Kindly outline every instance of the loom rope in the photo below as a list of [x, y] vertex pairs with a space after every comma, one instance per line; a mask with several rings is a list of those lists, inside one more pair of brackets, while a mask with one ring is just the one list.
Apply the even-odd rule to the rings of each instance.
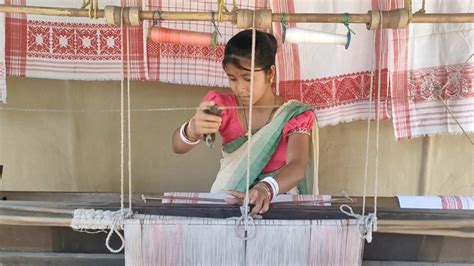
[[[377, 205], [378, 199], [377, 201], [378, 191], [378, 181], [379, 159], [379, 154], [380, 132], [380, 120], [381, 84], [381, 79], [385, 47], [383, 44], [383, 37], [384, 31], [382, 27], [380, 27], [380, 46], [379, 44], [380, 50], [379, 59], [378, 78], [377, 91], [376, 126], [375, 163], [374, 184], [374, 211], [373, 213], [374, 217], [372, 229], [373, 231], [377, 231]], [[380, 17], [380, 22], [383, 26], [383, 12], [381, 12]]]
[[[383, 54], [384, 50], [383, 41], [383, 12], [380, 12], [380, 32], [379, 45], [380, 49], [379, 53], [378, 70], [377, 98], [376, 113], [376, 139], [375, 162], [374, 185], [374, 213], [369, 213], [366, 217], [365, 212], [366, 206], [367, 186], [370, 144], [370, 135], [372, 103], [373, 84], [374, 76], [374, 60], [372, 59], [372, 63], [370, 79], [368, 118], [367, 127], [366, 150], [364, 174], [363, 204], [362, 205], [362, 215], [356, 217], [350, 208], [350, 212], [344, 211], [341, 205], [341, 211], [346, 214], [356, 218], [359, 220], [364, 220], [364, 227], [366, 230], [377, 231], [377, 207], [378, 185], [378, 175], [379, 153], [380, 118], [380, 99], [381, 77], [381, 73], [383, 65]], [[367, 232], [361, 236], [370, 243], [372, 241], [371, 232], [369, 237]], [[365, 219], [370, 221], [370, 227], [365, 221]], [[376, 41], [374, 39], [374, 47]]]
[[247, 164], [246, 183], [245, 200], [244, 198], [243, 208], [241, 208], [241, 220], [244, 225], [245, 235], [245, 239], [249, 239], [249, 234], [248, 236], [249, 228], [249, 221], [254, 228], [255, 226], [253, 219], [249, 214], [249, 197], [250, 175], [250, 155], [252, 143], [252, 129], [253, 107], [254, 78], [255, 66], [255, 52], [256, 40], [255, 17], [255, 11], [253, 11], [252, 22], [252, 34], [251, 55], [251, 59], [250, 93], [249, 114], [249, 118], [247, 130], [248, 141], [247, 150]]
[[354, 213], [353, 209], [348, 205], [343, 203], [340, 207], [340, 211], [347, 215], [356, 219], [357, 219], [357, 228], [358, 226], [360, 236], [369, 243], [371, 243], [373, 238], [372, 236], [372, 232], [375, 231], [374, 228], [376, 225], [377, 218], [374, 213], [370, 213], [366, 215], [362, 215]]

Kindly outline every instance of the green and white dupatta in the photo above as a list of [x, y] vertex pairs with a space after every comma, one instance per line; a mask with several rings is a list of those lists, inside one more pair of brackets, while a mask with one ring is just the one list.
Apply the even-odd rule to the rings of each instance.
[[[258, 130], [251, 138], [250, 164], [249, 168], [250, 176], [249, 184], [251, 185], [268, 176], [274, 176], [279, 172], [266, 173], [262, 175], [262, 171], [273, 155], [282, 137], [283, 128], [290, 119], [311, 108], [310, 107], [295, 100], [290, 100], [278, 108], [273, 117], [270, 123]], [[233, 190], [242, 192], [246, 190], [247, 154], [249, 142], [247, 136], [242, 136], [224, 145], [223, 150], [223, 158], [220, 163], [220, 169], [214, 182], [211, 189], [211, 193]], [[307, 188], [306, 177], [298, 186], [300, 193], [307, 193]]]

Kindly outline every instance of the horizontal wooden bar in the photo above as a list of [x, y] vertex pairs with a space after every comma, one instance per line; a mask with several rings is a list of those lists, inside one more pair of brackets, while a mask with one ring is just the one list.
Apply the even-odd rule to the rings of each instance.
[[[79, 17], [89, 17], [89, 10], [85, 9], [26, 6], [0, 5], [0, 12], [7, 13], [13, 13], [30, 14], [54, 16]], [[430, 14], [414, 14], [411, 23], [470, 23], [474, 22], [474, 13], [434, 13]], [[288, 22], [313, 23], [343, 23], [343, 14], [329, 13], [290, 13], [285, 15], [285, 20]], [[170, 21], [211, 21], [212, 17], [211, 12], [185, 12], [161, 11], [160, 16], [161, 20]], [[349, 23], [356, 24], [365, 24], [370, 22], [370, 18], [368, 14], [362, 14], [349, 14]], [[140, 18], [143, 20], [151, 20], [156, 19], [156, 11], [140, 11]], [[222, 21], [236, 23], [236, 13], [232, 12], [223, 12]], [[272, 13], [272, 22], [281, 22], [282, 13]], [[97, 12], [97, 18], [104, 18], [104, 10], [100, 8]]]

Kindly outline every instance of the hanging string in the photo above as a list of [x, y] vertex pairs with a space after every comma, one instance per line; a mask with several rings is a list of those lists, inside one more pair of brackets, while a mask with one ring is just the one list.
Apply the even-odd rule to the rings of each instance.
[[98, 13], [99, 5], [98, 0], [83, 0], [81, 8], [82, 9], [88, 8], [89, 14], [89, 18], [99, 19], [98, 18]]
[[148, 29], [147, 37], [151, 38], [151, 33], [153, 28], [158, 25], [158, 20], [159, 22], [162, 18], [162, 11], [154, 11], [152, 15], [152, 24]]
[[[374, 60], [376, 60], [373, 53], [372, 52], [371, 68], [370, 77], [369, 96], [368, 119], [367, 123], [366, 144], [365, 158], [364, 173], [364, 180], [363, 197], [362, 212], [362, 216], [366, 215], [365, 214], [366, 197], [367, 187], [368, 170], [369, 162], [370, 140], [370, 125], [371, 121], [372, 103], [373, 88], [374, 76], [374, 64], [375, 66]], [[375, 47], [376, 38], [374, 33], [373, 45], [374, 43], [374, 51], [376, 46]]]
[[217, 18], [218, 22], [222, 22], [223, 20], [223, 13], [226, 11], [228, 11], [226, 7], [225, 6], [225, 0], [217, 0], [217, 10], [218, 8]]
[[[64, 113], [106, 113], [121, 112], [117, 109], [105, 109], [95, 110], [75, 109], [76, 110], [57, 109], [26, 108], [14, 107], [0, 106], [0, 110], [7, 111], [29, 112]], [[163, 107], [159, 108], [151, 108], [131, 109], [131, 112], [149, 112], [172, 111], [186, 111], [207, 110], [207, 108], [193, 107]], [[438, 97], [436, 93], [421, 93], [407, 96], [391, 97], [386, 100], [407, 100], [414, 99], [420, 97], [425, 97], [434, 96]], [[355, 102], [353, 100], [346, 100], [342, 101], [339, 101], [338, 104], [331, 103], [323, 104], [306, 104], [314, 108], [324, 108], [347, 104]], [[219, 108], [222, 110], [235, 110], [244, 109], [244, 107], [240, 106], [220, 106]], [[272, 109], [280, 107], [280, 105], [265, 105], [261, 106], [254, 106], [253, 109]]]
[[221, 38], [222, 36], [222, 34], [221, 34], [219, 29], [216, 23], [215, 18], [215, 12], [213, 11], [211, 11], [211, 24], [213, 25], [214, 29], [214, 30], [212, 34], [212, 45], [211, 43], [212, 48], [216, 48], [217, 46], [217, 36], [218, 34]]
[[[380, 42], [379, 47], [380, 47], [378, 75], [377, 97], [376, 120], [376, 135], [375, 154], [374, 187], [374, 207], [373, 216], [374, 214], [373, 221], [373, 231], [377, 231], [377, 213], [378, 181], [379, 159], [380, 128], [380, 121], [381, 85], [382, 68], [384, 65], [384, 57], [385, 47], [383, 42], [384, 30], [380, 26]], [[381, 24], [382, 26], [383, 20], [383, 15], [381, 11], [380, 13]]]
[[245, 239], [253, 238], [253, 234], [249, 236], [249, 222], [254, 226], [253, 218], [249, 214], [249, 197], [250, 175], [250, 158], [252, 143], [252, 131], [253, 109], [253, 101], [254, 83], [255, 61], [256, 32], [255, 25], [255, 11], [253, 11], [252, 26], [252, 33], [251, 56], [250, 79], [250, 89], [249, 118], [247, 132], [248, 140], [247, 151], [247, 165], [246, 182], [246, 186], [245, 197], [243, 205], [241, 208], [241, 219], [243, 219], [244, 228], [245, 232]]
[[122, 7], [121, 12], [121, 21], [120, 25], [121, 35], [121, 73], [120, 104], [121, 108], [120, 109], [120, 123], [121, 133], [120, 137], [121, 157], [120, 161], [121, 173], [121, 188], [120, 203], [122, 216], [124, 214], [123, 209], [124, 211], [124, 78], [125, 80], [124, 73], [124, 38], [123, 13], [124, 9]]
[[[374, 65], [374, 58], [372, 54], [371, 66], [371, 70], [369, 96], [369, 107], [367, 128], [366, 149], [364, 176], [363, 202], [362, 207], [362, 218], [367, 217], [365, 216], [366, 200], [367, 187], [368, 171], [369, 162], [370, 140], [370, 129], [372, 106], [372, 102]], [[376, 115], [377, 119], [377, 128], [376, 137], [378, 142], [379, 129], [379, 119], [378, 119], [380, 104], [379, 100], [380, 100], [381, 71], [383, 59], [382, 60], [384, 47], [383, 44], [383, 31], [382, 27], [383, 23], [383, 15], [380, 11], [380, 29], [379, 48], [380, 46], [378, 65], [378, 94], [377, 111]], [[365, 225], [365, 229], [376, 230], [377, 228], [376, 206], [377, 198], [376, 200], [377, 192], [377, 184], [375, 184], [374, 209], [373, 217], [365, 222], [369, 222], [374, 223], [370, 225]], [[378, 165], [378, 144], [377, 142], [376, 147], [376, 152], [375, 167], [376, 171], [375, 176], [375, 182], [378, 182], [377, 173]], [[370, 244], [371, 238], [365, 238]], [[374, 48], [375, 46], [375, 34], [374, 36]], [[370, 214], [367, 216], [371, 216]], [[341, 210], [342, 212], [342, 205]]]
[[[108, 221], [106, 225], [109, 230], [105, 242], [105, 244], [109, 251], [113, 253], [118, 253], [123, 250], [125, 244], [125, 240], [123, 236], [120, 231], [123, 229], [123, 223], [124, 219], [131, 216], [131, 204], [130, 209], [126, 214], [124, 208], [124, 119], [124, 75], [123, 65], [124, 57], [124, 40], [123, 13], [124, 9], [122, 6], [121, 11], [121, 21], [120, 25], [121, 39], [121, 102], [121, 109], [120, 113], [121, 119], [121, 183], [120, 206], [120, 210], [113, 213], [111, 220], [107, 219]], [[121, 246], [117, 249], [111, 248], [110, 241], [111, 237], [114, 233], [118, 235], [121, 241]], [[99, 210], [94, 212], [96, 213], [101, 212]], [[127, 43], [127, 53], [129, 48]], [[127, 82], [127, 86], [129, 89], [129, 85]], [[127, 39], [129, 34], [127, 33]], [[130, 185], [130, 179], [129, 182]]]
[[232, 12], [237, 12], [239, 9], [237, 4], [237, 0], [233, 0], [233, 7], [231, 11]]
[[286, 18], [286, 13], [283, 12], [281, 18], [280, 23], [281, 21], [282, 29], [282, 43], [285, 43], [286, 35], [287, 26], [288, 24]]
[[425, 6], [425, 0], [422, 0], [422, 5], [421, 9], [416, 12], [415, 14], [424, 14], [426, 13]]
[[411, 22], [413, 17], [412, 8], [412, 0], [405, 0], [404, 3], [404, 8], [407, 9], [408, 13], [408, 23], [410, 23]]
[[474, 142], [469, 136], [450, 108], [446, 101], [442, 98], [442, 94], [447, 86], [451, 83], [451, 79], [456, 76], [460, 76], [461, 75], [461, 71], [464, 67], [471, 59], [474, 55], [474, 53], [473, 53], [466, 59], [464, 63], [460, 66], [456, 72], [456, 74], [451, 76], [446, 82], [443, 87], [438, 90], [436, 90], [433, 94], [439, 98], [447, 110], [450, 115], [459, 127], [463, 133], [463, 134], [467, 139], [470, 143], [472, 145], [474, 145]]
[[342, 16], [342, 22], [345, 27], [346, 27], [347, 31], [347, 42], [345, 46], [345, 49], [348, 49], [350, 45], [351, 39], [352, 38], [351, 34], [356, 34], [349, 26], [350, 14], [348, 13], [344, 13]]
[[127, 110], [128, 116], [127, 120], [128, 132], [128, 178], [129, 192], [128, 190], [129, 198], [129, 212], [133, 211], [132, 210], [132, 187], [131, 172], [132, 168], [131, 161], [131, 111], [130, 113], [131, 107], [131, 103], [130, 105], [131, 100], [130, 81], [131, 77], [130, 64], [130, 54], [129, 50], [130, 44], [130, 34], [129, 27], [127, 27], [127, 44], [126, 42], [127, 48]]

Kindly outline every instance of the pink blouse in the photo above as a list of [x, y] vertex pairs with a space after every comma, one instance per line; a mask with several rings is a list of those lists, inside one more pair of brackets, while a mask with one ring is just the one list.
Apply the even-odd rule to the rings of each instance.
[[[263, 173], [273, 172], [279, 169], [285, 165], [287, 152], [288, 138], [292, 133], [310, 133], [315, 119], [313, 111], [308, 110], [290, 119], [284, 127], [282, 139], [273, 156], [264, 168]], [[225, 109], [221, 111], [222, 124], [219, 129], [219, 132], [223, 140], [223, 144], [229, 143], [235, 139], [246, 134], [245, 130], [241, 125], [239, 115], [237, 109]], [[237, 106], [236, 96], [232, 93], [221, 94], [215, 91], [210, 91], [204, 98], [205, 101], [213, 101], [220, 106]]]

